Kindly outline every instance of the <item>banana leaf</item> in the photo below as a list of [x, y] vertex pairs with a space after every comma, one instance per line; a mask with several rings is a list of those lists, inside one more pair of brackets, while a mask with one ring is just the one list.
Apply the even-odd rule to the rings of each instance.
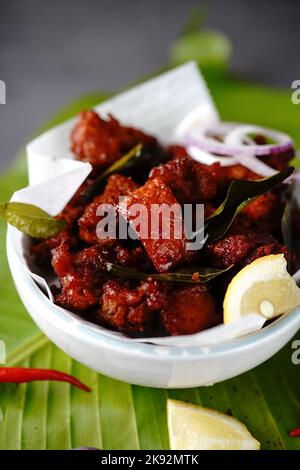
[[[7, 364], [15, 365], [56, 368], [73, 374], [92, 388], [93, 393], [85, 394], [63, 383], [33, 383], [26, 385], [0, 384], [0, 406], [2, 413], [0, 420], [0, 449], [68, 449], [81, 446], [90, 446], [105, 449], [168, 449], [169, 445], [166, 420], [166, 398], [170, 397], [204, 405], [233, 415], [245, 423], [251, 432], [261, 443], [263, 449], [300, 449], [300, 439], [288, 437], [288, 432], [300, 424], [300, 395], [299, 366], [293, 365], [291, 358], [293, 351], [290, 343], [270, 360], [253, 370], [238, 377], [212, 386], [185, 390], [161, 390], [129, 385], [95, 373], [70, 358], [47, 340], [32, 321], [22, 305], [15, 290], [6, 261], [5, 246], [5, 223], [0, 221], [0, 338], [7, 343]], [[279, 90], [271, 90], [223, 77], [219, 82], [218, 78], [208, 83], [224, 119], [256, 123], [280, 129], [291, 134], [300, 147], [300, 134], [298, 130], [300, 107], [291, 104], [289, 92]], [[13, 192], [26, 184], [26, 167], [24, 151], [22, 151], [13, 167], [0, 178], [0, 202], [6, 202]], [[100, 94], [83, 97], [65, 108], [40, 131], [59, 123], [72, 116], [81, 109], [94, 105], [106, 96]]]

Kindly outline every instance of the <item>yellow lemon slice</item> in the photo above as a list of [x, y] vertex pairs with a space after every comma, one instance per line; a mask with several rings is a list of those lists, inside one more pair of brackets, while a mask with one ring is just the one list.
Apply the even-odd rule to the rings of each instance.
[[277, 254], [259, 258], [248, 265], [238, 272], [229, 285], [226, 292], [223, 305], [224, 317], [224, 323], [228, 324], [241, 319], [244, 316], [253, 313], [261, 314], [268, 319], [274, 318], [292, 310], [300, 304], [300, 290], [296, 283], [287, 271], [287, 264], [283, 254]]
[[260, 450], [260, 444], [249, 432], [244, 424], [232, 417], [217, 411], [200, 406], [189, 404], [179, 401], [169, 399], [167, 403], [168, 426], [170, 441], [170, 446], [172, 450]]

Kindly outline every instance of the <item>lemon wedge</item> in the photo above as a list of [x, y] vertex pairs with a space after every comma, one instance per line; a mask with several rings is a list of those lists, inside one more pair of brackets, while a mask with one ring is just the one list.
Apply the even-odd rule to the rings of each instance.
[[287, 264], [283, 254], [277, 254], [259, 258], [248, 265], [238, 272], [229, 285], [226, 292], [223, 305], [224, 319], [224, 323], [228, 324], [241, 319], [245, 315], [256, 313], [261, 315], [268, 319], [274, 318], [292, 310], [300, 304], [300, 290], [296, 283], [287, 271]]
[[168, 426], [170, 441], [170, 448], [173, 450], [260, 450], [260, 444], [249, 432], [244, 424], [232, 417], [217, 411], [199, 406], [169, 399], [167, 403]]

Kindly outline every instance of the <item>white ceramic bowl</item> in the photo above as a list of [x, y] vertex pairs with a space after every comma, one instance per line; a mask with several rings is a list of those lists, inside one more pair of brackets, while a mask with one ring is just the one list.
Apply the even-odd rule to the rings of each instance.
[[289, 314], [276, 320], [270, 325], [255, 333], [242, 338], [221, 344], [204, 347], [188, 347], [183, 349], [124, 341], [104, 335], [97, 326], [87, 322], [72, 314], [54, 308], [50, 301], [27, 272], [12, 248], [10, 239], [12, 230], [9, 226], [7, 241], [7, 251], [9, 264], [16, 287], [23, 302], [30, 315], [39, 327], [53, 342], [70, 356], [94, 370], [114, 378], [130, 383], [153, 387], [174, 388], [185, 388], [212, 384], [233, 377], [249, 370], [265, 361], [281, 349], [297, 332], [300, 326], [300, 307]]

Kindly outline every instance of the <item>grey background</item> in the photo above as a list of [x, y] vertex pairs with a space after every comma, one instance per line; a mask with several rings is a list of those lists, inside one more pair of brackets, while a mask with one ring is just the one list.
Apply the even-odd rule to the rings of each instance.
[[[114, 90], [166, 64], [171, 43], [179, 34], [193, 7], [202, 3], [201, 0], [133, 0], [129, 1], [123, 0], [0, 0], [0, 79], [7, 83], [7, 105], [0, 105], [0, 170], [7, 167], [28, 135], [61, 106], [81, 94], [98, 90]], [[233, 42], [234, 50], [231, 66], [231, 71], [254, 81], [288, 88], [293, 80], [299, 78], [300, 4], [299, 0], [210, 0], [209, 13], [205, 26], [217, 29], [227, 34]]]

